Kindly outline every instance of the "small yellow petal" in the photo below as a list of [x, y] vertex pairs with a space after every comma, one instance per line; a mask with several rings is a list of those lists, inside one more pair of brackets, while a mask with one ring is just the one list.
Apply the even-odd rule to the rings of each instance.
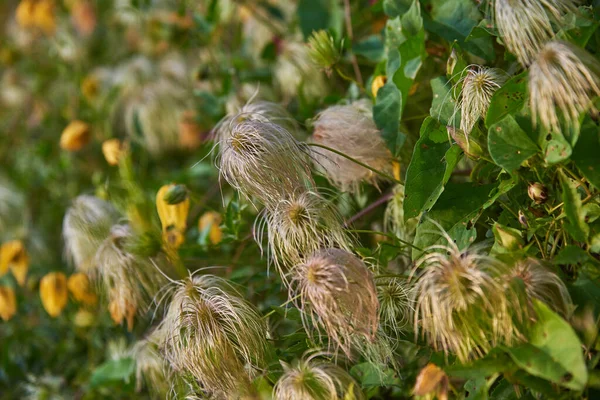
[[212, 244], [215, 245], [220, 243], [222, 239], [222, 232], [220, 226], [222, 219], [221, 215], [217, 212], [209, 211], [202, 215], [199, 220], [198, 227], [200, 232], [202, 232], [206, 229], [210, 229], [209, 234], [209, 239]]
[[133, 327], [134, 319], [137, 309], [136, 305], [127, 301], [123, 304], [122, 302], [114, 300], [110, 302], [108, 307], [111, 317], [115, 324], [121, 324], [125, 318], [127, 325], [128, 331], [131, 331]]
[[187, 198], [179, 203], [172, 205], [168, 204], [165, 198], [165, 194], [172, 188], [176, 186], [175, 184], [169, 184], [161, 187], [157, 193], [156, 198], [156, 205], [163, 231], [163, 235], [168, 243], [173, 244], [177, 249], [184, 241], [184, 236], [187, 226], [187, 217], [189, 212], [190, 200]]
[[126, 145], [122, 143], [119, 139], [113, 138], [115, 139], [109, 139], [103, 142], [102, 147], [102, 152], [108, 164], [112, 166], [118, 165], [119, 161], [127, 150]]
[[69, 278], [68, 277], [67, 286], [69, 290], [75, 299], [77, 301], [87, 305], [95, 305], [97, 302], [97, 297], [90, 286], [90, 282], [88, 276], [84, 273], [80, 272], [72, 274]]
[[379, 75], [374, 78], [372, 82], [371, 88], [373, 97], [377, 98], [377, 93], [381, 87], [383, 87], [387, 81], [387, 77], [383, 75]]
[[5, 321], [9, 320], [16, 314], [17, 308], [16, 301], [16, 297], [13, 289], [9, 287], [5, 286], [0, 286], [0, 318]]
[[29, 264], [29, 259], [22, 241], [18, 240], [14, 240], [3, 243], [0, 247], [0, 276], [6, 273], [10, 267], [10, 269], [21, 287], [25, 282]]
[[66, 305], [68, 300], [67, 281], [66, 276], [60, 272], [52, 272], [43, 277], [40, 283], [40, 296], [44, 307], [50, 316], [57, 317], [62, 311]]
[[413, 393], [417, 396], [423, 396], [431, 394], [434, 394], [441, 400], [447, 399], [447, 394], [449, 382], [448, 378], [444, 371], [434, 364], [430, 363], [422, 369], [417, 377]]
[[91, 139], [91, 131], [88, 124], [79, 120], [73, 120], [63, 131], [60, 140], [60, 147], [65, 150], [70, 151], [78, 151], [88, 144]]

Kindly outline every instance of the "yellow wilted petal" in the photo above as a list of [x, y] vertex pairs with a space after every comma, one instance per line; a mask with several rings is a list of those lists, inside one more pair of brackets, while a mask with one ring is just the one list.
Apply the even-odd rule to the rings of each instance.
[[166, 202], [165, 195], [176, 184], [169, 184], [161, 187], [157, 193], [156, 198], [156, 205], [162, 227], [164, 239], [170, 244], [175, 247], [179, 247], [184, 242], [184, 235], [187, 225], [187, 218], [190, 204], [189, 197], [177, 204], [171, 205]]
[[115, 139], [109, 139], [103, 142], [102, 147], [102, 152], [108, 164], [113, 166], [118, 165], [119, 161], [126, 151], [126, 147], [119, 139], [113, 138]]
[[50, 316], [57, 317], [62, 311], [66, 305], [68, 300], [67, 281], [66, 276], [60, 272], [52, 272], [43, 277], [40, 283], [40, 296], [44, 307]]
[[21, 287], [25, 284], [29, 265], [29, 257], [26, 251], [23, 249], [15, 258], [11, 264], [10, 263], [10, 268], [13, 275]]
[[79, 34], [83, 36], [88, 36], [92, 34], [96, 28], [97, 22], [96, 12], [93, 6], [90, 1], [84, 0], [77, 0], [73, 5], [71, 12], [71, 18], [74, 25]]
[[30, 27], [34, 25], [34, 18], [35, 2], [32, 0], [22, 0], [19, 4], [16, 10], [16, 21], [20, 26], [25, 28]]
[[97, 296], [92, 290], [90, 286], [90, 282], [88, 276], [84, 273], [80, 272], [72, 274], [69, 278], [68, 277], [67, 286], [76, 301], [83, 303], [87, 305], [95, 305], [97, 302]]
[[134, 319], [137, 309], [136, 305], [130, 302], [125, 300], [125, 302], [114, 300], [110, 302], [108, 307], [111, 317], [115, 324], [121, 324], [125, 318], [127, 322], [127, 327], [128, 331], [131, 331], [133, 327]]
[[417, 378], [413, 392], [417, 396], [423, 396], [431, 394], [435, 394], [440, 400], [447, 400], [448, 383], [449, 384], [448, 378], [444, 371], [434, 364], [430, 363], [421, 370]]
[[213, 211], [209, 211], [202, 215], [199, 220], [198, 227], [200, 232], [202, 232], [209, 227], [210, 230], [208, 236], [209, 239], [212, 244], [215, 245], [221, 242], [222, 238], [222, 232], [220, 226], [222, 219], [221, 215], [218, 213]]
[[4, 321], [8, 321], [13, 317], [17, 310], [16, 303], [16, 297], [13, 289], [9, 287], [5, 286], [0, 286], [0, 316]]
[[387, 81], [387, 80], [386, 76], [382, 75], [376, 76], [373, 80], [371, 87], [373, 97], [377, 98], [377, 93], [380, 88], [384, 86]]
[[34, 22], [37, 27], [41, 29], [44, 33], [49, 34], [53, 34], [56, 28], [55, 9], [54, 0], [39, 0], [35, 5], [33, 15]]
[[70, 151], [77, 151], [84, 147], [84, 146], [88, 144], [91, 138], [91, 133], [90, 128], [88, 124], [82, 121], [78, 120], [73, 120], [63, 131], [60, 140], [60, 147], [65, 150]]
[[0, 276], [6, 273], [13, 262], [18, 259], [21, 254], [25, 252], [24, 246], [21, 240], [13, 240], [3, 243], [0, 247]]

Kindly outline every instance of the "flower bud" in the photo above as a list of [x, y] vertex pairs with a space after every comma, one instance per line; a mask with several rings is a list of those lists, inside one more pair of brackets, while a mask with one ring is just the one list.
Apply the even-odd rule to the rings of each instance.
[[510, 251], [514, 251], [523, 248], [524, 244], [523, 239], [519, 230], [512, 228], [496, 223], [493, 227], [493, 232], [497, 242], [502, 248]]
[[188, 197], [177, 204], [171, 205], [165, 199], [165, 197], [169, 191], [178, 185], [172, 184], [162, 186], [159, 190], [156, 197], [156, 204], [163, 231], [163, 237], [165, 241], [177, 249], [186, 240], [184, 236], [187, 225], [186, 220], [188, 215], [190, 202]]
[[548, 192], [546, 187], [540, 183], [536, 182], [529, 185], [528, 190], [528, 194], [531, 199], [537, 204], [541, 204], [545, 203], [548, 197]]
[[15, 314], [17, 310], [16, 299], [14, 291], [11, 287], [5, 286], [0, 286], [0, 317], [3, 321], [7, 321], [11, 319]]
[[335, 64], [339, 61], [340, 55], [340, 50], [329, 33], [324, 30], [319, 30], [321, 31], [314, 32], [308, 40], [309, 51], [308, 54], [313, 63], [329, 72], [333, 66]]
[[222, 239], [222, 232], [220, 226], [222, 219], [221, 215], [216, 212], [209, 211], [202, 215], [203, 216], [199, 219], [198, 228], [202, 235], [208, 229], [208, 237], [210, 241], [214, 246], [220, 243]]
[[83, 303], [87, 305], [95, 305], [97, 302], [97, 296], [92, 290], [90, 286], [90, 282], [88, 276], [84, 273], [79, 272], [73, 274], [69, 277], [67, 282], [67, 286], [76, 301]]
[[79, 120], [73, 120], [63, 131], [60, 140], [60, 147], [65, 150], [70, 151], [78, 151], [88, 144], [91, 138], [91, 132], [88, 124]]
[[181, 184], [173, 185], [165, 192], [163, 199], [167, 204], [171, 205], [175, 205], [180, 203], [186, 200], [188, 196], [188, 191], [185, 185]]
[[7, 272], [8, 268], [10, 268], [13, 275], [21, 287], [25, 282], [29, 264], [29, 257], [21, 240], [13, 240], [0, 245], [0, 276]]
[[378, 92], [380, 88], [384, 86], [387, 81], [387, 77], [383, 75], [379, 75], [374, 78], [372, 82], [371, 89], [373, 97], [376, 98]]
[[118, 139], [114, 138], [115, 139], [108, 139], [102, 143], [102, 152], [107, 163], [112, 166], [118, 165], [119, 161], [127, 150], [125, 145]]
[[449, 380], [445, 372], [433, 363], [429, 363], [422, 369], [417, 377], [413, 392], [415, 396], [425, 396], [431, 394], [435, 394], [439, 400], [446, 400], [449, 384]]
[[40, 296], [42, 301], [42, 305], [51, 317], [58, 317], [66, 305], [68, 300], [67, 281], [66, 276], [60, 272], [52, 272], [43, 277], [40, 282]]

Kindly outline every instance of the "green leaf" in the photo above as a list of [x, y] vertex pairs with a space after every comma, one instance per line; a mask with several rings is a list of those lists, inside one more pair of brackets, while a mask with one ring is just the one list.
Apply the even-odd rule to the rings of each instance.
[[589, 254], [580, 247], [576, 246], [565, 246], [552, 261], [554, 264], [561, 265], [573, 265], [581, 263], [587, 261], [589, 258]]
[[357, 378], [362, 387], [387, 386], [395, 383], [395, 372], [389, 368], [381, 372], [381, 367], [368, 362], [364, 362], [353, 366], [350, 370], [350, 373]]
[[461, 151], [457, 145], [451, 146], [446, 133], [446, 128], [429, 116], [423, 123], [421, 130], [421, 135], [415, 146], [412, 158], [407, 170], [406, 181], [406, 192], [404, 203], [404, 214], [406, 219], [418, 216], [422, 211], [431, 209], [443, 191], [445, 185], [448, 181], [454, 168], [458, 162]]
[[121, 359], [107, 361], [96, 368], [92, 373], [90, 380], [90, 387], [96, 387], [106, 385], [107, 383], [128, 382], [132, 377], [135, 367], [135, 363], [133, 359], [129, 358], [119, 358]]
[[397, 156], [405, 140], [405, 135], [399, 132], [399, 123], [402, 106], [402, 100], [400, 92], [393, 82], [388, 81], [377, 93], [376, 103], [373, 108], [373, 114], [374, 120], [378, 128], [382, 130], [382, 136], [387, 146], [395, 157]]
[[[464, 249], [475, 240], [476, 234], [474, 224], [484, 204], [488, 198], [491, 190], [495, 188], [495, 184], [491, 184], [478, 186], [471, 183], [448, 183], [435, 205], [424, 217], [417, 227], [414, 244], [418, 248], [423, 249], [436, 244], [446, 244], [438, 226], [433, 221], [437, 222], [455, 242], [459, 248]], [[413, 248], [412, 255], [413, 260], [418, 259], [423, 251]]]
[[471, 53], [488, 61], [492, 61], [496, 59], [491, 36], [472, 37], [469, 41], [466, 40], [477, 25], [481, 19], [481, 15], [475, 4], [469, 0], [431, 0], [431, 15], [426, 15], [424, 19], [425, 23], [426, 29], [442, 37], [450, 42], [457, 41], [463, 49]]
[[589, 227], [585, 220], [585, 214], [582, 205], [582, 201], [575, 182], [573, 180], [566, 176], [564, 172], [560, 171], [562, 194], [562, 199], [564, 203], [563, 209], [568, 221], [566, 226], [567, 230], [574, 239], [580, 242], [587, 242], [589, 231]]
[[384, 55], [384, 45], [382, 41], [380, 36], [376, 35], [372, 35], [359, 42], [353, 45], [352, 50], [356, 55], [359, 55], [364, 57], [371, 61], [376, 62], [380, 61]]
[[506, 353], [495, 348], [493, 349], [484, 357], [467, 364], [454, 364], [445, 368], [445, 372], [451, 377], [463, 379], [473, 379], [489, 377], [495, 374], [504, 372], [514, 368], [514, 364], [512, 363], [511, 359]]
[[413, 0], [383, 0], [383, 7], [384, 11], [390, 18], [394, 18], [403, 14], [412, 6]]
[[573, 151], [571, 158], [575, 163], [583, 175], [596, 189], [600, 189], [600, 163], [597, 161], [600, 154], [600, 131], [594, 121], [590, 118], [586, 117], [582, 125], [579, 139]]
[[495, 163], [510, 172], [514, 171], [520, 166], [522, 162], [528, 159], [539, 151], [537, 146], [521, 128], [517, 123], [513, 117], [509, 115], [496, 124], [490, 126], [488, 134], [488, 148], [491, 156]]
[[527, 97], [527, 80], [528, 72], [526, 71], [510, 79], [499, 89], [493, 94], [486, 116], [485, 123], [488, 128], [503, 119], [506, 115], [511, 114], [522, 109]]
[[313, 31], [317, 31], [321, 29], [328, 29], [333, 16], [332, 7], [332, 2], [328, 0], [299, 0], [297, 8], [297, 12], [300, 28], [305, 39], [306, 39], [311, 35]]
[[580, 47], [585, 48], [589, 40], [600, 25], [597, 15], [594, 15], [594, 10], [587, 7], [581, 7], [574, 13], [570, 13], [563, 17], [562, 24], [562, 29], [557, 33], [557, 37], [561, 39], [575, 44]]
[[466, 392], [464, 396], [470, 400], [488, 400], [487, 386], [487, 382], [485, 378], [480, 377], [478, 378], [470, 380], [464, 383], [464, 388]]
[[439, 77], [431, 80], [431, 86], [433, 94], [433, 98], [430, 113], [431, 117], [435, 118], [442, 124], [457, 127], [460, 121], [460, 115], [455, 116], [453, 117], [456, 101], [453, 97], [451, 91], [451, 85], [445, 77]]

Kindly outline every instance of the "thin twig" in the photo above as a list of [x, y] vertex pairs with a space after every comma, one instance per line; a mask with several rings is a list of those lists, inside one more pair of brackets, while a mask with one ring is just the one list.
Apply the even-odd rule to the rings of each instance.
[[354, 215], [344, 222], [344, 227], [347, 227], [354, 222], [359, 219], [363, 217], [381, 205], [386, 203], [390, 199], [393, 197], [393, 191], [385, 194], [375, 201]]
[[[349, 0], [344, 0], [344, 9], [346, 29], [351, 45], [353, 42], [353, 35], [351, 15], [351, 11], [350, 4]], [[358, 85], [363, 89], [363, 81], [362, 77], [355, 54], [351, 50], [351, 60]]]

